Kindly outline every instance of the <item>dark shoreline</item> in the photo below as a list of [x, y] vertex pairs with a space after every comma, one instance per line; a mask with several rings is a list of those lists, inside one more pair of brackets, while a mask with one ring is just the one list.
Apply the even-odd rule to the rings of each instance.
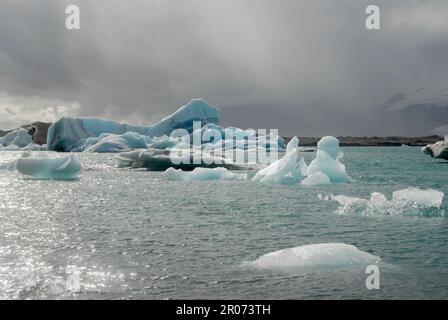
[[[419, 137], [409, 137], [393, 136], [381, 137], [377, 136], [369, 137], [338, 136], [341, 146], [346, 147], [377, 146], [400, 146], [404, 145], [413, 146], [426, 146], [427, 144], [431, 144], [444, 139], [443, 137], [435, 135]], [[44, 144], [46, 143], [48, 127], [52, 124], [51, 123], [37, 122], [31, 123], [38, 128], [38, 133], [36, 139], [36, 143], [40, 144]], [[298, 137], [300, 140], [300, 146], [309, 147], [315, 147], [320, 139], [320, 137]], [[0, 137], [11, 131], [4, 131], [0, 130]], [[292, 137], [285, 137], [287, 143]]]
[[[358, 147], [375, 146], [390, 147], [406, 145], [409, 146], [418, 146], [420, 147], [440, 141], [444, 139], [443, 137], [435, 135], [419, 137], [411, 137], [391, 136], [381, 137], [377, 136], [369, 137], [365, 137], [341, 136], [335, 137], [340, 141], [340, 145], [344, 147]], [[299, 146], [312, 147], [316, 146], [320, 138], [314, 137], [298, 137], [300, 141]], [[288, 141], [292, 138], [290, 137], [286, 137], [285, 140]]]

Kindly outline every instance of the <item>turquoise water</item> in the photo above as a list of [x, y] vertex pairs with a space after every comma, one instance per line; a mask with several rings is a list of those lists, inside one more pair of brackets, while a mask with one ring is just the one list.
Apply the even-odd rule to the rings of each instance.
[[[306, 187], [265, 185], [249, 181], [167, 182], [159, 172], [117, 169], [111, 155], [97, 154], [79, 154], [88, 167], [81, 179], [76, 181], [26, 180], [3, 164], [16, 159], [21, 153], [7, 152], [0, 153], [0, 249], [0, 298], [5, 299], [134, 299], [259, 298], [263, 299], [430, 298], [448, 298], [448, 245], [447, 202], [446, 196], [441, 209], [432, 210], [430, 217], [414, 212], [409, 215], [367, 217], [361, 214], [338, 215], [338, 202], [318, 200], [317, 194], [338, 194], [367, 198], [371, 192], [383, 192], [389, 199], [393, 191], [409, 187], [432, 188], [448, 194], [448, 162], [434, 159], [421, 153], [419, 148], [403, 147], [344, 148], [344, 163], [355, 182], [339, 185]], [[380, 257], [380, 290], [367, 290], [365, 286], [365, 268], [315, 268], [311, 270], [260, 270], [249, 267], [247, 263], [268, 252], [290, 247], [327, 242], [343, 242]], [[308, 163], [314, 157], [314, 153], [303, 153]]]

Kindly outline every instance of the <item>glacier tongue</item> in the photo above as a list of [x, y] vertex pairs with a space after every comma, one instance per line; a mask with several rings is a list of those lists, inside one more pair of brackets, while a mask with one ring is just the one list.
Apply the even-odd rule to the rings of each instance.
[[193, 132], [193, 121], [201, 121], [202, 126], [209, 123], [219, 124], [220, 113], [219, 109], [210, 105], [202, 99], [193, 99], [187, 104], [183, 106], [174, 113], [151, 126], [139, 126], [119, 123], [114, 121], [105, 120], [96, 118], [72, 118], [64, 117], [51, 125], [48, 131], [47, 140], [47, 146], [48, 150], [63, 151], [71, 151], [80, 147], [84, 143], [86, 139], [99, 136], [106, 133], [120, 135], [130, 131], [149, 137], [157, 137], [170, 134], [173, 130], [180, 128]]

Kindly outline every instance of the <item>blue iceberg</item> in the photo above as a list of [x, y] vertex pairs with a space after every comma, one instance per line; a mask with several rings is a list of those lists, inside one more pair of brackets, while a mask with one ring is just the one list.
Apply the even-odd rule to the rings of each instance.
[[20, 128], [20, 129], [15, 130], [8, 133], [4, 136], [0, 138], [0, 147], [14, 147], [19, 148], [17, 149], [23, 148], [33, 143], [33, 136], [29, 134], [29, 130], [28, 130], [24, 128]]
[[47, 149], [57, 151], [67, 151], [80, 150], [88, 138], [99, 137], [105, 133], [109, 134], [122, 135], [128, 132], [134, 132], [149, 137], [159, 137], [165, 135], [170, 135], [173, 130], [181, 128], [191, 132], [193, 131], [193, 121], [200, 121], [202, 126], [209, 123], [218, 124], [220, 117], [220, 112], [218, 108], [210, 105], [202, 99], [193, 99], [187, 104], [183, 106], [174, 113], [151, 126], [139, 126], [119, 123], [114, 121], [105, 120], [96, 118], [72, 118], [64, 117], [51, 125], [48, 131], [47, 138]]
[[42, 179], [69, 180], [79, 178], [83, 171], [84, 167], [83, 163], [77, 158], [73, 154], [69, 156], [52, 158], [44, 156], [36, 157], [32, 157], [28, 151], [16, 161], [15, 166], [16, 170], [20, 173], [31, 178]]

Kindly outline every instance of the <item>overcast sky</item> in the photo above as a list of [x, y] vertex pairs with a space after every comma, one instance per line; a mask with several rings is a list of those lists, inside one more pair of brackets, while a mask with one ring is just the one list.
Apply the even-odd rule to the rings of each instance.
[[[417, 116], [424, 124], [420, 127], [412, 121], [383, 123], [371, 113], [394, 94], [411, 91], [422, 87], [448, 83], [448, 1], [417, 1], [253, 0], [38, 0], [0, 0], [0, 129], [7, 129], [36, 120], [53, 121], [62, 116], [96, 116], [134, 123], [149, 124], [174, 111], [192, 98], [201, 97], [222, 109], [224, 124], [246, 127], [278, 128], [282, 134], [312, 135], [335, 134], [367, 135], [374, 134], [423, 134], [430, 128], [440, 124], [440, 115]], [[78, 4], [81, 11], [81, 30], [70, 31], [65, 28], [65, 7], [70, 4]], [[377, 4], [381, 10], [381, 30], [366, 30], [365, 25], [365, 9], [368, 4]]]

